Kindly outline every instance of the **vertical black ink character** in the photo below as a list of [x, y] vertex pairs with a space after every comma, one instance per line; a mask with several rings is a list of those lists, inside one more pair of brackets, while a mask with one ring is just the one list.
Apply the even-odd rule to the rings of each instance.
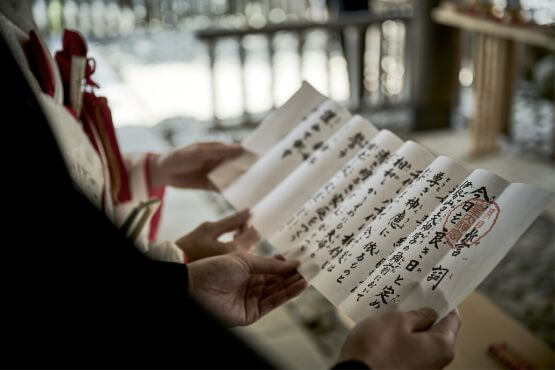
[[400, 276], [402, 275], [400, 275], [395, 279], [394, 283], [399, 286], [401, 285], [400, 282], [405, 279]]
[[404, 225], [408, 220], [402, 223], [402, 222], [405, 218], [406, 214], [406, 210], [403, 210], [403, 211], [395, 215], [388, 221], [388, 225], [392, 227], [394, 229], [402, 229]]
[[365, 138], [363, 134], [359, 132], [354, 135], [355, 136], [349, 137], [349, 141], [348, 145], [349, 149], [353, 149], [355, 147], [362, 147]]
[[435, 282], [432, 287], [432, 290], [435, 290], [449, 271], [447, 268], [443, 268], [440, 264], [438, 267], [433, 267], [431, 272], [429, 276], [428, 276], [426, 280], [429, 281], [435, 281]]
[[335, 234], [336, 230], [334, 229], [331, 230], [331, 231], [327, 233], [328, 241], [331, 242], [332, 242], [332, 239]]
[[407, 270], [412, 272], [419, 264], [419, 262], [415, 260], [412, 260], [407, 264], [406, 269]]
[[389, 168], [384, 172], [384, 176], [381, 182], [379, 183], [382, 185], [384, 185], [386, 180], [389, 178], [394, 178], [398, 175], [392, 170], [394, 169]]
[[445, 237], [446, 233], [442, 231], [435, 231], [435, 234], [433, 238], [429, 242], [430, 245], [435, 245], [433, 246], [437, 249], [439, 249], [438, 243], [440, 243], [443, 239]]
[[325, 206], [318, 208], [317, 211], [318, 218], [322, 221], [328, 213], [329, 209], [327, 206]]
[[320, 118], [324, 123], [329, 124], [330, 121], [335, 117], [336, 117], [336, 113], [334, 111], [330, 110], [326, 110], [321, 116]]
[[344, 235], [342, 241], [342, 245], [345, 246], [349, 245], [353, 239], [354, 235], [354, 233], [352, 233], [350, 234]]
[[478, 230], [474, 227], [461, 238], [460, 242], [455, 245], [456, 248], [470, 247], [470, 243], [471, 245], [475, 239], [478, 238]]
[[383, 288], [382, 292], [376, 295], [377, 297], [381, 298], [381, 299], [384, 304], [388, 304], [386, 298], [388, 298], [395, 293], [393, 287], [389, 285]]
[[407, 200], [406, 205], [410, 208], [408, 209], [413, 209], [417, 208], [420, 205], [419, 200], [421, 200], [417, 197], [414, 197]]
[[293, 144], [293, 147], [297, 149], [301, 149], [305, 148], [305, 144], [304, 143], [301, 139], [297, 139]]
[[286, 149], [283, 153], [282, 155], [282, 159], [287, 157], [288, 156], [292, 154], [292, 151], [290, 149]]
[[474, 205], [474, 203], [473, 202], [465, 201], [462, 207], [464, 211], [468, 212]]
[[482, 196], [486, 202], [491, 203], [490, 199], [487, 193], [487, 190], [485, 186], [483, 186], [478, 189], [471, 192], [474, 196], [475, 199], [480, 198], [478, 197]]
[[336, 247], [330, 250], [329, 251], [330, 256], [335, 259], [341, 252], [341, 248], [340, 247]]
[[456, 225], [458, 221], [459, 221], [462, 216], [462, 212], [458, 212], [453, 215], [451, 220], [450, 221], [451, 224]]
[[388, 159], [390, 155], [390, 152], [383, 149], [381, 149], [377, 154], [375, 157], [379, 163], [381, 163]]
[[333, 208], [337, 208], [338, 205], [344, 200], [342, 194], [335, 193], [331, 201]]
[[443, 196], [435, 196], [435, 198], [439, 200], [441, 204], [442, 203], [449, 197], [449, 194], [446, 194], [446, 195], [442, 197]]
[[430, 188], [431, 187], [439, 185], [439, 182], [443, 179], [444, 173], [445, 172], [439, 172], [433, 176], [432, 179], [427, 179], [426, 181], [430, 184]]
[[403, 169], [408, 166], [409, 170], [411, 167], [409, 163], [409, 162], [402, 157], [401, 157], [397, 159], [393, 165], [395, 167], [400, 168], [398, 169]]
[[398, 252], [390, 257], [390, 261], [395, 264], [400, 265], [400, 264], [403, 259], [403, 254], [402, 252]]
[[367, 168], [364, 168], [359, 171], [359, 175], [361, 176], [363, 181], [364, 181], [373, 174], [371, 170]]
[[[377, 213], [378, 214], [379, 214], [385, 210], [385, 207], [380, 207], [378, 208], [374, 207], [374, 209]], [[372, 217], [374, 216], [373, 214]]]
[[379, 253], [379, 250], [377, 249], [377, 245], [376, 243], [372, 241], [364, 245], [363, 250], [366, 252], [370, 253], [371, 256], [373, 256], [377, 253]]
[[379, 261], [376, 263], [375, 268], [377, 268], [381, 266], [386, 260], [385, 256], [384, 258], [383, 258]]

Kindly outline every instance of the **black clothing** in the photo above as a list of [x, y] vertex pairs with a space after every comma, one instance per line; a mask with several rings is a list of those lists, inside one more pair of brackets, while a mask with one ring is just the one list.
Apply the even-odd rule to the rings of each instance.
[[[153, 261], [144, 256], [110, 221], [79, 192], [70, 178], [54, 137], [37, 101], [5, 40], [0, 37], [0, 52], [4, 77], [2, 107], [2, 155], [5, 175], [2, 180], [3, 208], [3, 253], [0, 259], [0, 338], [1, 344], [0, 367], [158, 367], [267, 368], [272, 366], [249, 348], [187, 296], [187, 269], [185, 265]], [[176, 323], [175, 316], [181, 316], [182, 320]]]
[[154, 261], [147, 258], [95, 207], [81, 194], [71, 180], [54, 137], [36, 98], [4, 39], [0, 36], [0, 54], [4, 78], [2, 102], [2, 157], [4, 176], [1, 182], [3, 198], [3, 252], [0, 258], [0, 367], [14, 368], [113, 367], [244, 368], [269, 368], [273, 366], [252, 350], [192, 300], [187, 294], [188, 274], [186, 265]]

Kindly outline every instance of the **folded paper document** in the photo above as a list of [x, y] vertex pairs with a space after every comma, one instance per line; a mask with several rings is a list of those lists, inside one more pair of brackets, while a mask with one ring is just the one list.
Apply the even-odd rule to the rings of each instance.
[[356, 321], [370, 315], [395, 309], [406, 310], [429, 306], [444, 316], [470, 294], [498, 263], [522, 234], [553, 198], [552, 193], [531, 185], [509, 182], [486, 170], [469, 171], [448, 157], [434, 155], [415, 142], [402, 140], [388, 130], [379, 130], [361, 116], [353, 116], [345, 108], [321, 95], [308, 84], [304, 84], [284, 106], [269, 115], [243, 144], [249, 153], [224, 163], [210, 174], [211, 179], [221, 190], [225, 198], [237, 209], [252, 208], [252, 224], [284, 257], [301, 260], [300, 273], [336, 306]]

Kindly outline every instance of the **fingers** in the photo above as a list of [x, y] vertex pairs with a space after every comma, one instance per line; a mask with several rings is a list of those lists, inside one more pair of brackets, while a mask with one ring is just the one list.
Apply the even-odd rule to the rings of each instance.
[[234, 241], [231, 243], [237, 245], [239, 250], [244, 251], [249, 251], [252, 247], [260, 238], [260, 236], [256, 230], [251, 226], [247, 226], [235, 236]]
[[282, 288], [262, 299], [259, 304], [259, 308], [260, 316], [262, 316], [293, 298], [297, 296], [305, 290], [308, 285], [305, 279], [297, 280], [289, 285]]
[[219, 221], [211, 223], [211, 228], [210, 232], [215, 236], [219, 236], [227, 232], [235, 230], [245, 226], [250, 217], [250, 210], [246, 209], [227, 217]]
[[406, 313], [405, 316], [410, 330], [415, 332], [418, 331], [423, 331], [429, 329], [433, 324], [437, 318], [437, 313], [432, 308], [424, 307], [417, 310], [411, 311]]
[[281, 261], [277, 259], [270, 257], [266, 257], [258, 256], [250, 254], [237, 254], [237, 257], [247, 264], [250, 273], [255, 274], [271, 274], [282, 275], [287, 274], [295, 270], [299, 266], [299, 262], [294, 260], [285, 261]]
[[460, 318], [457, 310], [453, 310], [429, 330], [422, 334], [427, 336], [427, 339], [432, 341], [433, 345], [436, 349], [438, 358], [442, 363], [442, 368], [452, 361], [455, 356], [455, 344], [457, 335], [460, 328]]
[[286, 274], [276, 275], [268, 275], [264, 277], [265, 279], [265, 286], [268, 287], [272, 286], [277, 283], [281, 283], [282, 281], [291, 277], [295, 275], [300, 275], [296, 270], [292, 270], [292, 271]]
[[244, 152], [243, 147], [239, 144], [229, 144], [218, 142], [207, 142], [203, 143], [199, 143], [198, 146], [205, 152], [204, 156], [212, 160], [223, 160], [231, 158], [239, 155]]
[[295, 283], [300, 280], [305, 279], [299, 273], [295, 272], [295, 273], [288, 277], [284, 278], [278, 278], [274, 280], [273, 277], [278, 277], [275, 275], [271, 276], [271, 278], [266, 280], [266, 286], [263, 293], [263, 297], [269, 296]]
[[450, 340], [454, 343], [460, 329], [461, 322], [459, 313], [457, 309], [455, 309], [452, 311], [435, 325], [428, 331], [431, 333], [436, 333]]

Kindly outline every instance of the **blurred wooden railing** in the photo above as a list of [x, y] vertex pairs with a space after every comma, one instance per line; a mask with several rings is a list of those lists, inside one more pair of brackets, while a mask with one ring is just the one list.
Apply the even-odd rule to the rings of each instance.
[[[196, 31], [196, 36], [206, 44], [210, 66], [213, 121], [216, 127], [229, 127], [217, 114], [218, 99], [214, 66], [217, 61], [216, 45], [223, 40], [234, 40], [238, 50], [240, 65], [240, 84], [236, 89], [236, 93], [242, 96], [242, 113], [238, 125], [256, 124], [259, 117], [253, 117], [247, 110], [247, 96], [245, 62], [248, 51], [245, 46], [244, 38], [254, 35], [259, 35], [265, 37], [271, 72], [270, 92], [273, 108], [276, 104], [275, 89], [276, 75], [274, 61], [276, 50], [275, 36], [284, 33], [294, 35], [297, 41], [296, 53], [299, 61], [299, 75], [303, 80], [303, 51], [307, 34], [315, 30], [324, 31], [327, 35], [327, 41], [324, 50], [327, 60], [327, 92], [332, 91], [329, 62], [334, 42], [341, 38], [344, 46], [339, 48], [345, 59], [350, 82], [348, 104], [354, 112], [365, 112], [410, 106], [411, 102], [409, 82], [410, 49], [407, 44], [406, 29], [411, 17], [410, 11], [390, 11], [379, 15], [367, 13], [349, 15], [325, 22], [316, 22], [304, 21], [291, 23], [273, 24], [258, 28], [247, 27], [234, 29], [212, 28]], [[365, 62], [366, 58], [361, 58], [360, 37], [363, 37], [366, 45], [366, 54], [370, 54], [376, 61], [373, 71]], [[372, 86], [368, 78], [371, 73], [376, 86]], [[393, 27], [401, 32], [390, 32]], [[363, 60], [363, 69], [358, 65]]]
[[34, 17], [42, 33], [58, 32], [67, 27], [78, 29], [88, 37], [115, 37], [132, 33], [135, 29], [147, 29], [160, 26], [185, 26], [189, 28], [202, 28], [211, 23], [226, 24], [240, 24], [247, 23], [251, 17], [268, 16], [276, 21], [307, 19], [319, 18], [326, 11], [323, 0], [314, 4], [309, 0], [155, 0], [32, 0]]

